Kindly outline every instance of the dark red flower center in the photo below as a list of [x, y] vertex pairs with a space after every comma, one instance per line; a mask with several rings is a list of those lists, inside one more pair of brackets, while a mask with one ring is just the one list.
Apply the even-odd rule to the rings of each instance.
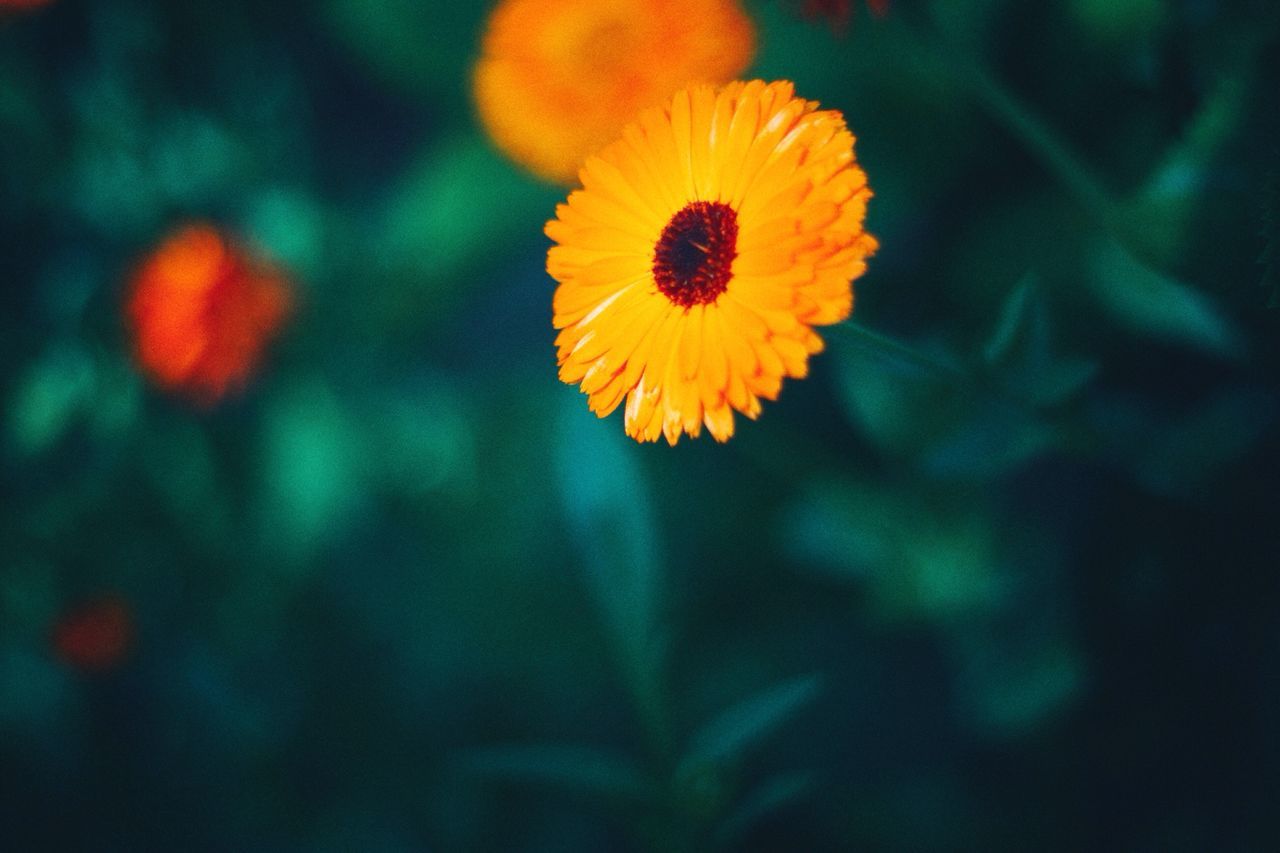
[[663, 230], [654, 250], [653, 273], [658, 288], [673, 304], [686, 308], [713, 302], [727, 288], [731, 275], [731, 265], [737, 254], [736, 247], [738, 228], [736, 213], [730, 206], [719, 202], [697, 201], [690, 203], [674, 215]]

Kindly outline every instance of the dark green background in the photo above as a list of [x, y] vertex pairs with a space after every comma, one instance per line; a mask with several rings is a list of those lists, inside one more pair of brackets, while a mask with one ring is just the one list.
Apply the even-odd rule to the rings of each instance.
[[[1280, 65], [1279, 8], [1268, 0], [898, 0], [882, 22], [858, 9], [844, 37], [776, 2], [751, 3], [762, 43], [751, 75], [795, 80], [800, 94], [846, 112], [875, 195], [868, 224], [883, 246], [858, 286], [857, 328], [828, 329], [829, 350], [728, 445], [637, 446], [556, 380], [542, 224], [564, 192], [529, 179], [489, 148], [470, 109], [467, 81], [486, 7], [465, 1], [59, 2], [0, 23], [0, 842], [4, 850], [976, 850], [1262, 851], [1280, 849], [1280, 582], [1280, 312], [1276, 312]], [[129, 269], [164, 234], [193, 217], [220, 222], [289, 268], [298, 286], [298, 310], [249, 391], [208, 413], [153, 390], [134, 372], [119, 308]], [[107, 674], [81, 674], [53, 655], [48, 634], [61, 613], [102, 592], [128, 599], [138, 632], [131, 656]]]

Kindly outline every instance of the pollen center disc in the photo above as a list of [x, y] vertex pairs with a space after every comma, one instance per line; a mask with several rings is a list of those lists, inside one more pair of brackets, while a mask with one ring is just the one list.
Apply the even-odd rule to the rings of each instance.
[[686, 308], [713, 302], [725, 291], [730, 280], [732, 263], [737, 254], [736, 247], [738, 228], [736, 213], [730, 206], [719, 202], [694, 201], [676, 213], [664, 228], [654, 249], [653, 274], [658, 288], [673, 304]]

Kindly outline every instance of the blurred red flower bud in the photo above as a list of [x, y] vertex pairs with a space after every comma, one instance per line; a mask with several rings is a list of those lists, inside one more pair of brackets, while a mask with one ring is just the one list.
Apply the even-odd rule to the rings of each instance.
[[133, 335], [135, 357], [141, 369], [160, 387], [185, 395], [199, 405], [213, 405], [229, 391], [243, 386], [253, 373], [267, 345], [287, 317], [291, 301], [290, 288], [282, 274], [240, 248], [209, 224], [195, 224], [184, 227], [159, 245], [139, 268], [127, 298], [126, 314]]
[[113, 668], [121, 662], [132, 647], [134, 632], [132, 614], [125, 600], [115, 595], [107, 595], [87, 601], [65, 613], [54, 626], [51, 643], [58, 657], [71, 666], [86, 671], [101, 672]]
[[[802, 14], [811, 18], [822, 17], [828, 19], [835, 30], [842, 31], [846, 28], [852, 16], [852, 0], [803, 0], [801, 8]], [[867, 7], [874, 16], [881, 18], [887, 15], [889, 10], [889, 0], [867, 0]]]

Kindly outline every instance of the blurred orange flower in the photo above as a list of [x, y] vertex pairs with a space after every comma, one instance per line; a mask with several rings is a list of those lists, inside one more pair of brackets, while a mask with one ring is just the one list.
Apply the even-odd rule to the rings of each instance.
[[722, 84], [738, 76], [752, 60], [755, 42], [754, 26], [736, 0], [505, 0], [492, 13], [474, 75], [474, 94], [481, 120], [498, 147], [516, 161], [547, 180], [570, 184], [585, 158], [616, 138], [623, 126], [645, 108], [660, 105], [678, 89], [695, 82]]
[[134, 352], [141, 369], [160, 387], [183, 394], [201, 405], [212, 405], [233, 389], [243, 385], [255, 369], [265, 347], [287, 317], [291, 301], [289, 286], [281, 274], [236, 246], [208, 224], [192, 224], [169, 237], [141, 264], [127, 297], [126, 314], [134, 337]]
[[52, 643], [55, 653], [65, 662], [79, 669], [90, 671], [105, 671], [120, 663], [132, 647], [134, 631], [132, 615], [126, 602], [117, 595], [107, 595], [84, 603], [63, 615], [53, 628]]
[[809, 356], [824, 347], [813, 327], [842, 321], [852, 311], [852, 280], [862, 274], [878, 242], [862, 230], [870, 188], [854, 157], [854, 139], [840, 114], [794, 96], [792, 83], [756, 81], [723, 87], [696, 86], [677, 92], [665, 107], [649, 110], [582, 168], [583, 189], [572, 192], [545, 229], [555, 244], [548, 252], [547, 270], [559, 283], [552, 302], [561, 381], [580, 385], [593, 411], [604, 418], [626, 399], [624, 431], [636, 440], [677, 442], [683, 433], [698, 437], [703, 426], [720, 442], [734, 434], [734, 410], [754, 419], [761, 410], [760, 399], [776, 399], [785, 377], [805, 377]]

